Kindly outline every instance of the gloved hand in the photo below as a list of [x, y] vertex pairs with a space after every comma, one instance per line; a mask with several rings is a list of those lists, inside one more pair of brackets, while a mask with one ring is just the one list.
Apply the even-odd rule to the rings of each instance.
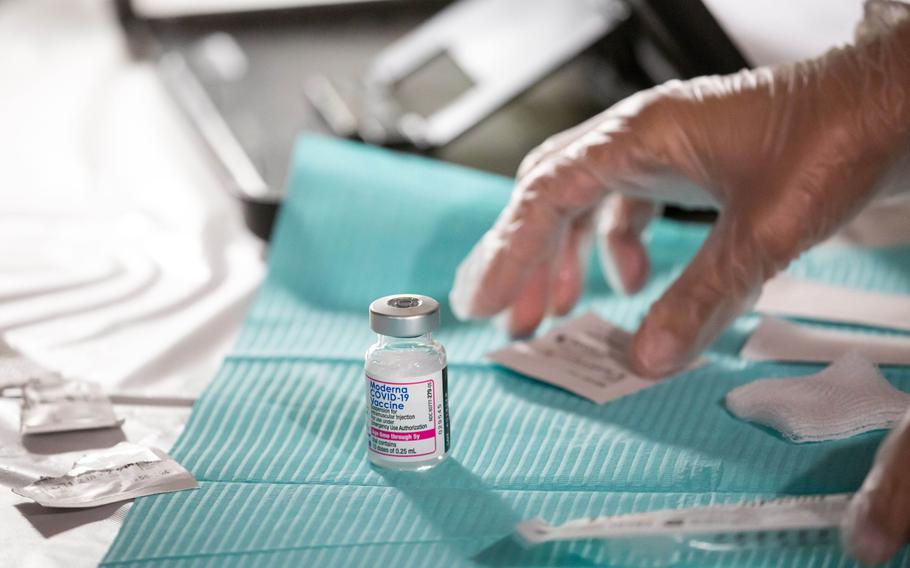
[[562, 315], [571, 309], [582, 291], [591, 225], [598, 224], [601, 258], [614, 289], [634, 293], [644, 285], [650, 264], [640, 235], [662, 202], [721, 208], [714, 228], [694, 260], [650, 310], [633, 340], [631, 359], [634, 369], [643, 375], [662, 376], [681, 369], [757, 298], [763, 283], [808, 248], [829, 236], [883, 190], [888, 173], [903, 154], [910, 122], [910, 30], [901, 6], [879, 1], [869, 3], [855, 45], [831, 51], [818, 59], [790, 65], [669, 83], [638, 93], [582, 124], [549, 139], [527, 156], [519, 168], [513, 197], [496, 222], [459, 267], [450, 300], [459, 318], [488, 317], [508, 310], [508, 327], [514, 335], [531, 334], [548, 311]]
[[879, 564], [885, 562], [910, 540], [910, 411], [899, 426], [889, 434], [878, 450], [874, 464], [861, 489], [852, 499], [842, 528], [844, 543], [852, 555], [865, 564]]

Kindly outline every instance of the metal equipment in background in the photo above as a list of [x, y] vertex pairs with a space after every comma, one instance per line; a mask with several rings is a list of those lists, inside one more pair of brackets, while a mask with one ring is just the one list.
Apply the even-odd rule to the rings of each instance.
[[206, 145], [227, 187], [243, 201], [247, 223], [255, 233], [266, 239], [281, 199], [294, 140], [300, 131], [323, 132], [416, 151], [449, 161], [511, 176], [526, 153], [546, 137], [586, 119], [633, 92], [671, 78], [736, 71], [748, 64], [702, 3], [667, 0], [463, 0], [452, 3], [436, 0], [279, 0], [280, 8], [249, 10], [278, 0], [262, 0], [238, 10], [236, 0], [206, 12], [190, 1], [183, 12], [148, 9], [156, 0], [115, 0], [117, 12], [133, 55], [154, 62], [164, 83]]
[[[328, 78], [318, 77], [308, 82], [306, 92], [312, 104], [336, 133], [345, 136], [357, 136], [368, 142], [379, 144], [407, 144], [423, 150], [445, 146], [625, 22], [629, 15], [629, 6], [618, 0], [589, 0], [577, 2], [558, 0], [463, 0], [450, 6], [383, 50], [374, 58], [348, 95], [355, 97], [351, 105]], [[439, 67], [448, 67], [435, 72], [437, 81], [420, 79]], [[417, 88], [407, 86], [417, 80]]]

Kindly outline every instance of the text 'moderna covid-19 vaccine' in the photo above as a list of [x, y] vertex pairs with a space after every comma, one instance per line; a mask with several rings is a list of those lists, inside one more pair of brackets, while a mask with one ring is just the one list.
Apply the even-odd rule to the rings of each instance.
[[365, 357], [368, 453], [371, 462], [378, 466], [395, 469], [420, 470], [432, 467], [444, 460], [449, 450], [450, 440], [447, 392], [447, 365], [445, 348], [433, 339], [432, 333], [440, 324], [439, 303], [431, 297], [414, 294], [400, 294], [376, 299], [370, 306], [370, 326], [378, 335], [378, 341], [367, 350]]

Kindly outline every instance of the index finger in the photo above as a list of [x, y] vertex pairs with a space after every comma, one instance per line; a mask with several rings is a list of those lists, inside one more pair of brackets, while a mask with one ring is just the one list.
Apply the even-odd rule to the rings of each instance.
[[877, 453], [875, 462], [861, 489], [852, 499], [844, 523], [844, 541], [851, 554], [865, 564], [882, 564], [896, 553], [910, 538], [910, 481], [907, 477], [907, 472], [910, 468], [910, 412], [908, 412], [900, 424], [883, 442]]
[[453, 311], [460, 318], [489, 317], [500, 312], [515, 301], [533, 271], [544, 262], [552, 260], [557, 253], [560, 237], [570, 221], [596, 204], [604, 194], [603, 184], [576, 157], [577, 153], [565, 152], [558, 157], [546, 160], [518, 180], [511, 200], [492, 227], [476, 245], [458, 268], [450, 300]]

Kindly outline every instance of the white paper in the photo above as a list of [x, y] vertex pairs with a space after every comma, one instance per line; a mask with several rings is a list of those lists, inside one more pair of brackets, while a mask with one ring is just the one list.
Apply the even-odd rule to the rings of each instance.
[[46, 380], [32, 379], [22, 389], [23, 398], [22, 402], [20, 431], [23, 435], [73, 431], [120, 426], [121, 422], [114, 413], [111, 402], [98, 385], [90, 382], [55, 379]]
[[807, 529], [821, 529], [838, 527], [849, 502], [850, 494], [806, 496], [674, 510], [665, 510], [625, 515], [575, 519], [559, 526], [553, 526], [540, 519], [535, 519], [519, 524], [517, 534], [530, 544], [564, 540], [631, 538], [644, 538], [658, 536], [711, 535], [734, 533], [797, 531]]
[[517, 342], [488, 354], [487, 358], [499, 364], [529, 376], [560, 387], [600, 404], [616, 399], [654, 385], [656, 381], [639, 377], [629, 370], [627, 356], [632, 337], [630, 333], [607, 322], [591, 312], [584, 314], [550, 330], [542, 336], [528, 341]]
[[98, 506], [147, 495], [196, 488], [198, 484], [193, 476], [163, 451], [127, 442], [122, 442], [113, 447], [87, 454], [78, 460], [70, 471], [60, 477], [44, 478], [24, 487], [13, 489], [14, 493], [33, 500], [46, 507], [76, 508]]
[[801, 362], [833, 362], [849, 350], [857, 351], [871, 361], [879, 365], [910, 365], [910, 336], [886, 336], [847, 330], [838, 330], [800, 325], [776, 318], [764, 317], [741, 350], [740, 356], [748, 360], [763, 361], [767, 360]]
[[816, 320], [864, 325], [910, 331], [910, 295], [879, 293], [820, 283], [801, 279], [786, 275], [780, 275], [766, 283], [754, 311], [762, 313], [790, 316]]

